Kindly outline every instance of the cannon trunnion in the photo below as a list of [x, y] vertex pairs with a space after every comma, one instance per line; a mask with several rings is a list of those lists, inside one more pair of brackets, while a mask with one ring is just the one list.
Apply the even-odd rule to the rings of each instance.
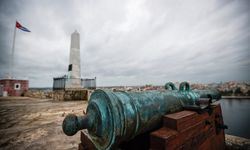
[[[91, 95], [85, 116], [68, 115], [63, 122], [63, 129], [64, 133], [70, 136], [74, 135], [78, 130], [87, 129], [89, 136], [85, 137], [86, 141], [88, 139], [96, 149], [116, 149], [123, 143], [128, 143], [140, 135], [154, 131], [162, 127], [165, 114], [171, 114], [176, 112], [180, 112], [186, 108], [197, 111], [199, 113], [208, 110], [213, 111], [211, 104], [212, 100], [216, 100], [220, 98], [220, 94], [216, 91], [209, 90], [205, 91], [192, 91], [187, 82], [182, 82], [178, 91], [173, 84], [164, 86], [169, 90], [159, 91], [129, 92], [119, 91], [115, 92], [109, 91], [97, 90]], [[204, 104], [204, 99], [208, 100], [208, 104]], [[210, 116], [213, 113], [208, 111]], [[223, 121], [219, 123], [223, 125]]]

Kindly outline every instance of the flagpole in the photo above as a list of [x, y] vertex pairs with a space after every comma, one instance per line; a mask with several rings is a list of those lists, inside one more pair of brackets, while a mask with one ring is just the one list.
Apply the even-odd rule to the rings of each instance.
[[16, 23], [15, 21], [14, 32], [13, 38], [12, 49], [11, 62], [11, 68], [10, 77], [13, 78], [14, 63], [14, 56], [15, 46], [16, 32]]

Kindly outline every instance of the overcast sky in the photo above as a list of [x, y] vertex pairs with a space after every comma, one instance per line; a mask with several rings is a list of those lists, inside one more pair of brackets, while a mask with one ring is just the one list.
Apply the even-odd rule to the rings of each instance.
[[122, 85], [142, 85], [147, 84], [162, 85], [168, 81], [215, 82], [235, 80], [240, 81], [250, 81], [250, 0], [244, 0], [156, 0], [83, 0], [79, 1], [69, 0], [1, 0], [0, 5], [0, 76], [4, 77], [9, 71], [9, 64], [15, 23], [16, 18], [23, 26], [32, 31], [28, 33], [17, 29], [15, 55], [15, 77], [27, 77], [30, 81], [30, 87], [52, 87], [53, 77], [61, 76], [67, 73], [69, 60], [70, 34], [76, 30], [81, 34], [81, 71], [82, 77], [97, 77], [97, 86]]

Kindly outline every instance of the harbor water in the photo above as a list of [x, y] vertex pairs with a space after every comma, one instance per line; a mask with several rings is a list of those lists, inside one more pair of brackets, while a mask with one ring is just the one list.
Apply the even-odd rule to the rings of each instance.
[[226, 130], [225, 131], [226, 134], [234, 135], [250, 139], [250, 99], [222, 99], [218, 102], [221, 104], [224, 122], [224, 124], [228, 125], [228, 129]]

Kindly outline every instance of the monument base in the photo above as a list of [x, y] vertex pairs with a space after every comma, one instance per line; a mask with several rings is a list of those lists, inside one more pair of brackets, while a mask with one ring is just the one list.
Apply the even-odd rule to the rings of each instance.
[[53, 93], [53, 100], [60, 101], [65, 101], [80, 100], [87, 101], [89, 97], [89, 90], [87, 89], [65, 89], [63, 90], [54, 90]]

